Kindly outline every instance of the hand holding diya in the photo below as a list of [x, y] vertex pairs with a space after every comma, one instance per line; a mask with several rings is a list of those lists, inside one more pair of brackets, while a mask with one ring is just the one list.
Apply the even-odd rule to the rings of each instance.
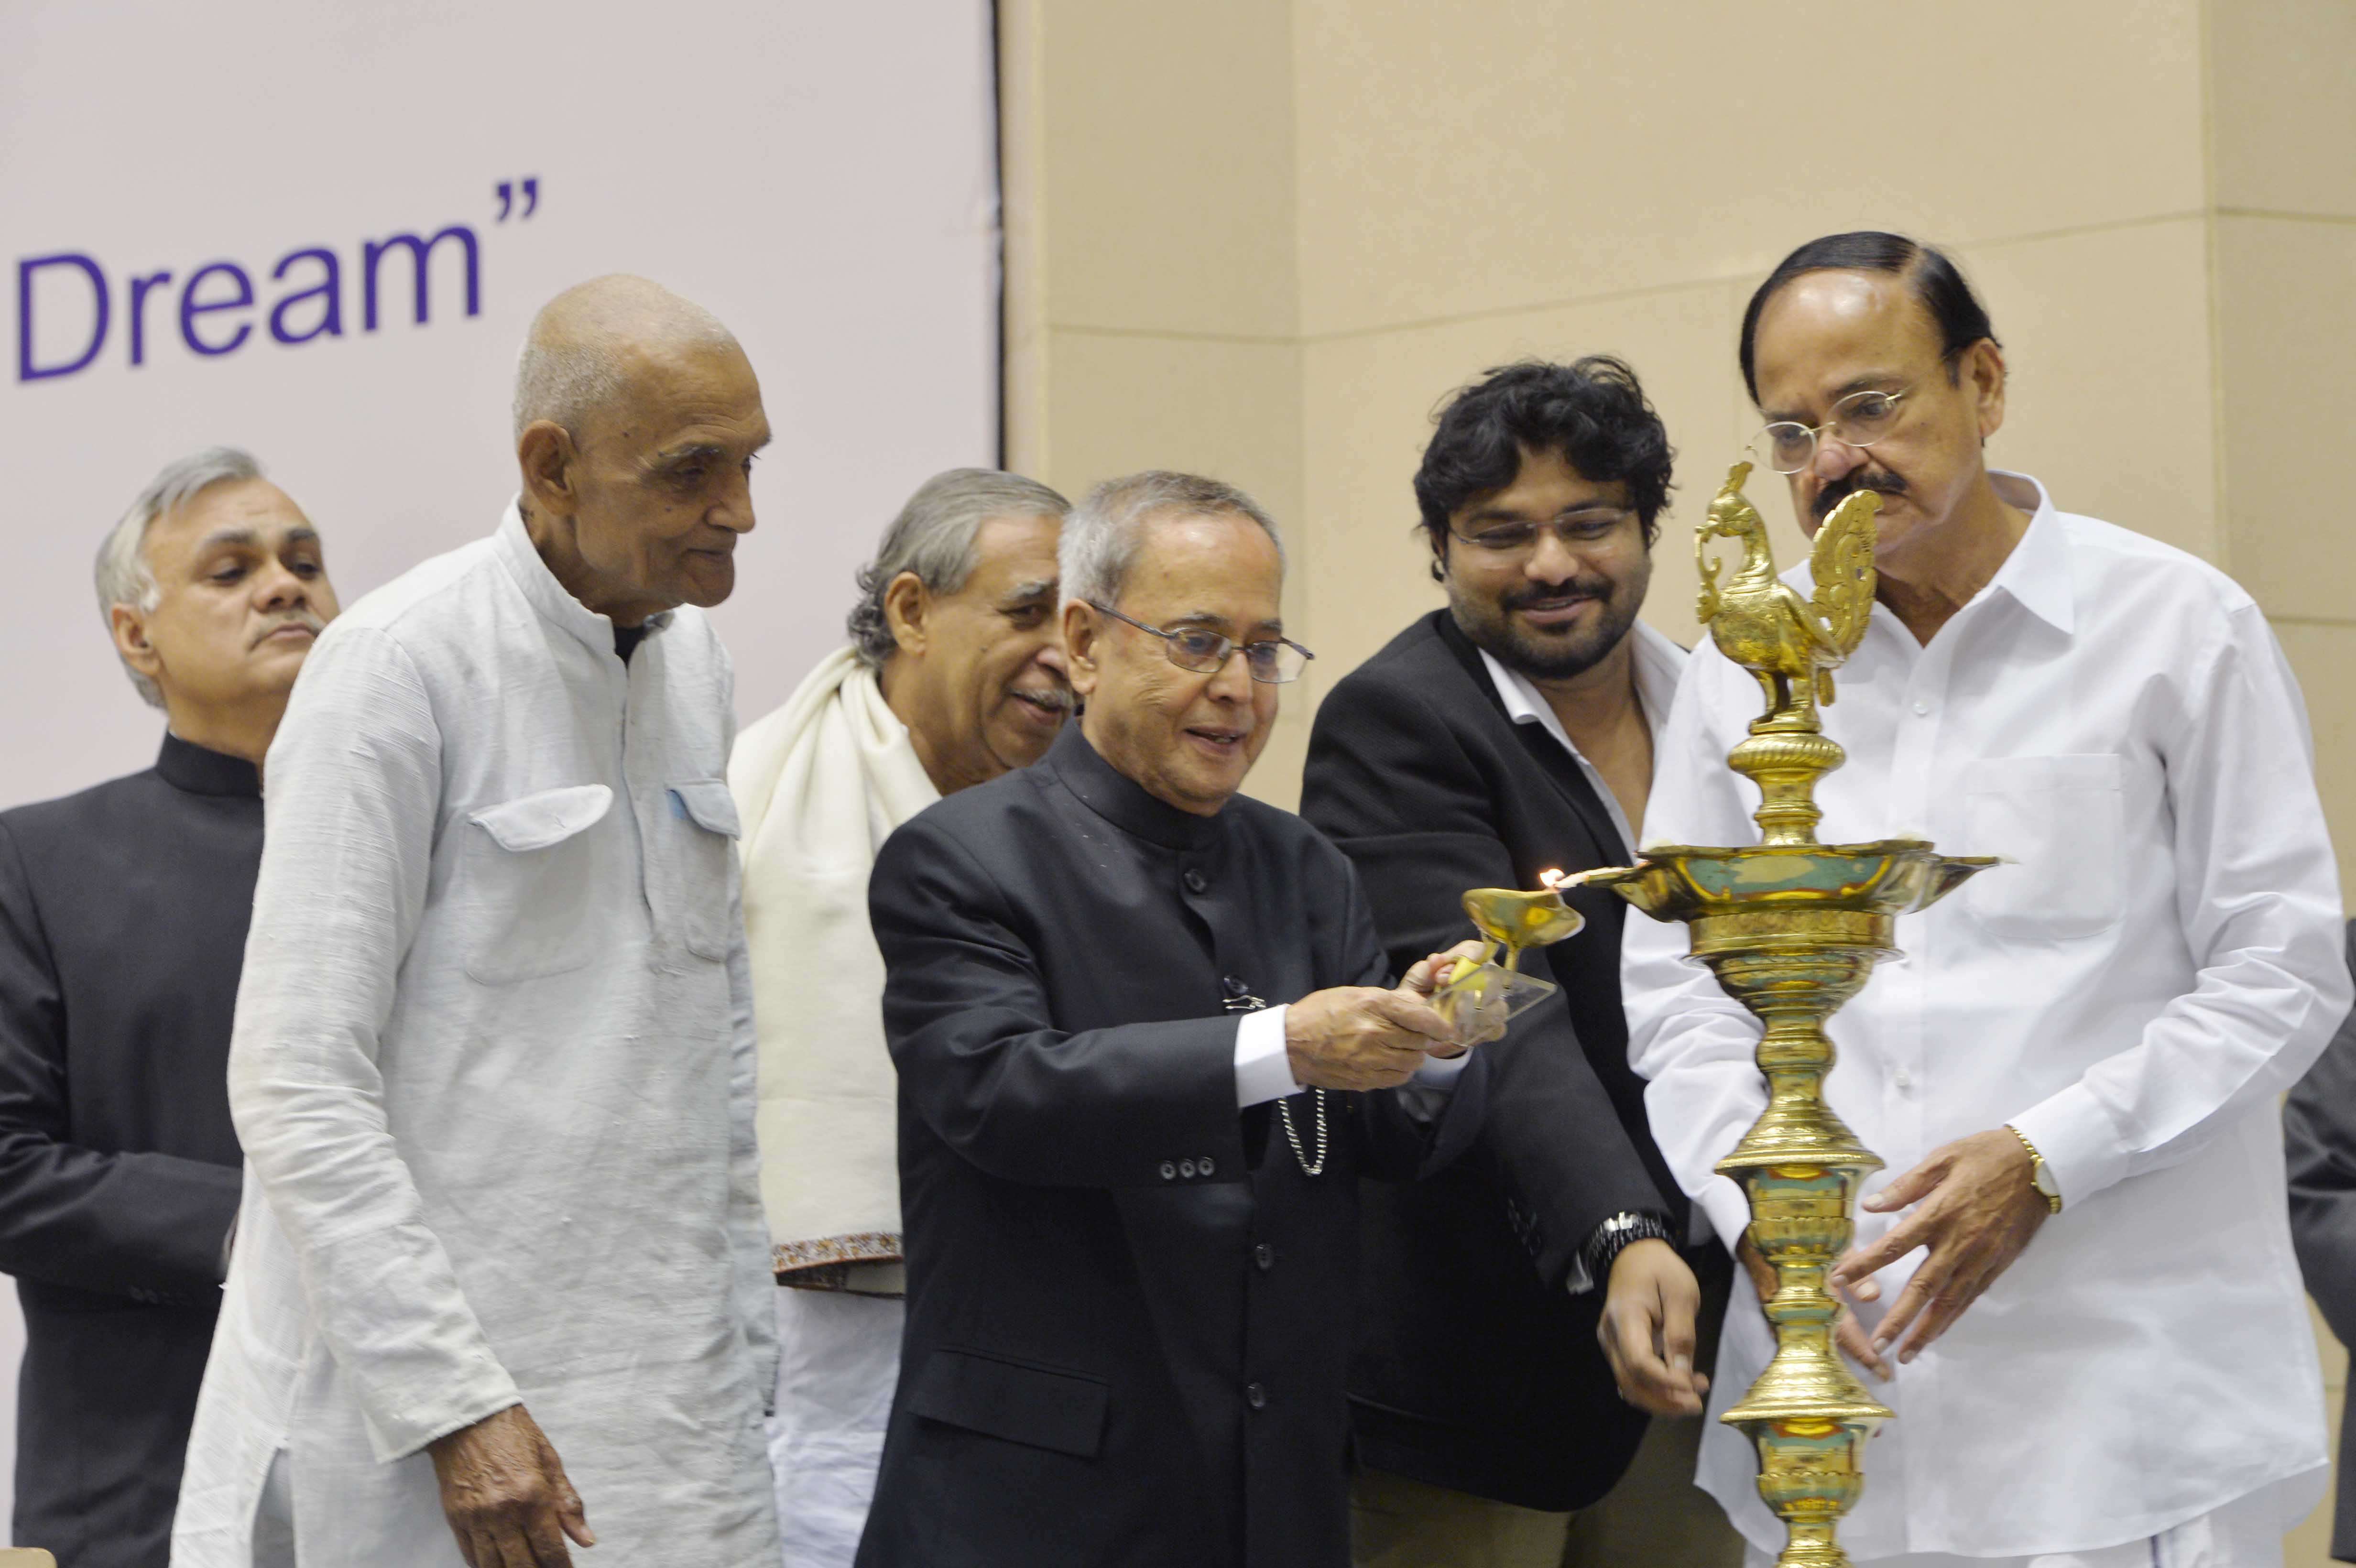
[[[1522, 951], [1566, 939], [1584, 928], [1584, 917], [1562, 901], [1561, 891], [1583, 883], [1591, 873], [1568, 877], [1557, 869], [1540, 872], [1541, 888], [1534, 891], [1495, 888], [1470, 890], [1462, 897], [1462, 907], [1483, 936], [1483, 952], [1478, 959], [1456, 959], [1444, 973], [1431, 1005], [1467, 1039], [1494, 1038], [1509, 1019], [1558, 988], [1550, 981], [1517, 971]], [[1501, 949], [1505, 956], [1503, 965], [1494, 961]]]

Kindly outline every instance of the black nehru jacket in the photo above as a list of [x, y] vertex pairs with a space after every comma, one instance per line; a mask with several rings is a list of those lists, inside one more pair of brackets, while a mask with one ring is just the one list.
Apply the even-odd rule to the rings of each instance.
[[28, 1334], [18, 1392], [15, 1541], [54, 1552], [63, 1568], [164, 1568], [187, 1438], [216, 1317], [224, 1244], [239, 1200], [241, 1156], [226, 1099], [226, 1056], [264, 827], [258, 774], [252, 764], [166, 736], [155, 767], [69, 797], [0, 813], [0, 1271], [15, 1276]]
[[[2351, 1012], [2301, 1083], [2289, 1093], [2284, 1111], [2292, 1233], [2308, 1290], [2342, 1343], [2356, 1343], [2356, 1012]], [[2356, 1418], [2343, 1413], [2331, 1551], [2335, 1560], [2356, 1563]], [[2356, 923], [2348, 928], [2348, 952], [2351, 969], [2356, 969]]]
[[[1073, 724], [1040, 764], [946, 798], [896, 831], [880, 853], [869, 891], [873, 926], [888, 968], [884, 1019], [900, 1083], [900, 1164], [909, 1281], [903, 1368], [859, 1564], [877, 1568], [1343, 1568], [1348, 1561], [1346, 1392], [1360, 1174], [1409, 1177], [1451, 1159], [1478, 1123], [1485, 1067], [1477, 1051], [1453, 1089], [1324, 1094], [1331, 1144], [1322, 1176], [1309, 1177], [1270, 1105], [1237, 1108], [1235, 1006], [1291, 1001], [1330, 986], [1387, 983], [1387, 965], [1348, 861], [1296, 816], [1239, 796], [1211, 818], [1176, 811], [1108, 765]], [[1302, 1149], [1315, 1161], [1315, 1094], [1288, 1100]]]
[[[1620, 1399], [1595, 1336], [1605, 1282], [1577, 1296], [1568, 1289], [1581, 1251], [1602, 1221], [1623, 1211], [1668, 1214], [1682, 1227], [1687, 1207], [1648, 1134], [1641, 1081], [1628, 1066], [1617, 961], [1625, 903], [1607, 891], [1576, 890], [1569, 900], [1588, 919], [1583, 932], [1522, 962], [1562, 987], [1490, 1047], [1489, 1120], [1469, 1157], [1432, 1182], [1365, 1193], [1360, 1341], [1349, 1381], [1361, 1461], [1431, 1484], [1551, 1512], [1588, 1506], [1617, 1482], [1644, 1435], [1644, 1416]], [[1414, 624], [1331, 691], [1316, 713], [1304, 778], [1302, 813], [1355, 863], [1389, 955], [1431, 951], [1472, 933], [1460, 897], [1474, 886], [1537, 887], [1539, 872], [1626, 863], [1630, 851], [1579, 765], [1541, 727], [1514, 723], [1472, 644], [1444, 609]], [[1721, 1248], [1688, 1255], [1719, 1290], [1729, 1269]]]

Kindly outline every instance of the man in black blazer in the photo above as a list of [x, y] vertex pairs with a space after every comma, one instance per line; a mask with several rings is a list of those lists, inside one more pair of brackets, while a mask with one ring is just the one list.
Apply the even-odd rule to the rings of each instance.
[[0, 1271], [15, 1276], [27, 1335], [18, 1393], [14, 1540], [55, 1553], [63, 1568], [165, 1568], [186, 1443], [215, 1323], [229, 1233], [239, 1200], [241, 1156], [226, 1098], [230, 1026], [263, 836], [260, 765], [312, 640], [337, 608], [312, 525], [244, 453], [208, 448], [166, 467], [111, 533], [98, 558], [99, 603], [133, 684], [169, 719], [156, 766], [66, 798], [0, 813]]
[[908, 1313], [900, 1375], [860, 1568], [1336, 1568], [1348, 1563], [1346, 1367], [1354, 1292], [1359, 1174], [1408, 1177], [1450, 1160], [1478, 1126], [1484, 1065], [1427, 1001], [1444, 956], [1420, 957], [1396, 990], [1348, 860], [1295, 816], [1235, 795], [1275, 720], [1277, 688], [1306, 662], [1279, 622], [1281, 557], [1266, 514], [1232, 487], [1185, 475], [1150, 473], [1098, 487], [1066, 521], [1060, 554], [1068, 670], [1086, 709], [1038, 764], [951, 795], [905, 824], [883, 847], [869, 888], [873, 927], [887, 965], [884, 1023], [897, 1074]]
[[[2356, 1344], [2356, 1013], [2351, 1013], [2307, 1075], [2286, 1098], [2284, 1114], [2293, 1240], [2308, 1292], [2342, 1344]], [[2340, 1562], [2356, 1561], [2356, 1427], [2343, 1413], [2331, 1556]], [[2348, 938], [2351, 967], [2356, 970], [2356, 923], [2350, 923]]]
[[[1489, 1122], [1471, 1156], [1436, 1181], [1365, 1195], [1361, 1341], [1351, 1381], [1358, 1455], [1358, 1562], [1370, 1567], [1658, 1563], [1694, 1568], [1740, 1562], [1740, 1541], [1692, 1481], [1704, 1377], [1696, 1371], [1729, 1284], [1723, 1250], [1690, 1234], [1688, 1208], [1649, 1137], [1640, 1082], [1628, 1066], [1617, 976], [1622, 901], [1584, 891], [1570, 895], [1589, 924], [1528, 963], [1562, 987], [1493, 1047]], [[1467, 930], [1460, 895], [1472, 886], [1537, 887], [1541, 871], [1625, 863], [1633, 857], [1651, 775], [1653, 730], [1665, 719], [1684, 652], [1638, 620], [1672, 462], [1666, 435], [1627, 366], [1600, 356], [1569, 366], [1527, 362], [1493, 371], [1444, 409], [1415, 482], [1423, 524], [1450, 605], [1412, 625], [1324, 698], [1311, 739], [1301, 811], [1355, 862], [1391, 955], [1429, 951]], [[1627, 1488], [1599, 1509], [1641, 1446], [1645, 1458]], [[1648, 1438], [1644, 1411], [1667, 1417]]]

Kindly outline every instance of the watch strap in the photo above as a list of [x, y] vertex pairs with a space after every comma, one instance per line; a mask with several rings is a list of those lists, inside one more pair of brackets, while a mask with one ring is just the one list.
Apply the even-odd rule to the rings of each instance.
[[2032, 1189], [2046, 1201], [2050, 1213], [2058, 1214], [2062, 1210], [2062, 1200], [2045, 1159], [2030, 1140], [2015, 1126], [2008, 1123], [2006, 1128], [2017, 1138], [2030, 1158]]
[[1581, 1252], [1590, 1279], [1597, 1287], [1608, 1286], [1610, 1272], [1619, 1254], [1637, 1241], [1660, 1240], [1676, 1245], [1676, 1232], [1666, 1215], [1647, 1211], [1622, 1211], [1601, 1221]]

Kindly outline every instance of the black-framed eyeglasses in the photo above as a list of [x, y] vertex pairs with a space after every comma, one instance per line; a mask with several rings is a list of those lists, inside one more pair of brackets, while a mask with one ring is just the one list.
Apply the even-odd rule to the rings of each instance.
[[1501, 560], [1524, 557], [1532, 552], [1541, 532], [1551, 532], [1565, 549], [1577, 554], [1614, 539], [1638, 517], [1633, 509], [1614, 507], [1587, 507], [1545, 523], [1506, 522], [1468, 529], [1449, 528], [1450, 537]]
[[1174, 666], [1196, 673], [1215, 674], [1224, 669], [1233, 654], [1241, 650], [1250, 679], [1264, 684], [1282, 684], [1297, 680], [1314, 653], [1290, 639], [1275, 638], [1242, 644], [1207, 628], [1196, 626], [1168, 630], [1149, 625], [1092, 599], [1087, 602], [1097, 611], [1164, 641], [1166, 656]]
[[1815, 428], [1794, 421], [1777, 421], [1764, 426], [1754, 439], [1753, 449], [1775, 473], [1789, 475], [1806, 469], [1817, 453], [1820, 432], [1830, 432], [1834, 439], [1852, 447], [1867, 448], [1887, 436], [1893, 430], [1908, 389], [1892, 392], [1867, 389], [1853, 393], [1835, 403], [1828, 420]]

